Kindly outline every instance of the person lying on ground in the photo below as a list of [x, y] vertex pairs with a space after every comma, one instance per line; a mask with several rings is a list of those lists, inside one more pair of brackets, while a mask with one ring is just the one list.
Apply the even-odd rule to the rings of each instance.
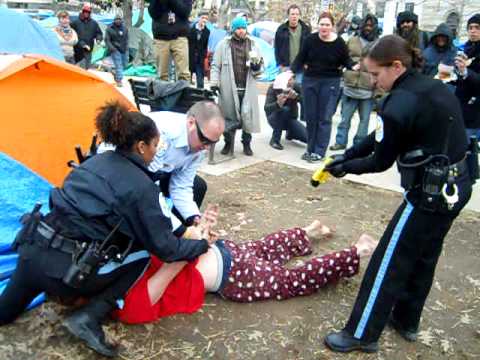
[[295, 257], [310, 255], [312, 251], [312, 240], [329, 238], [333, 232], [319, 221], [315, 221], [310, 225], [303, 228], [298, 227], [269, 234], [260, 240], [240, 243], [228, 240], [219, 240], [204, 254], [194, 261], [188, 262], [163, 263], [153, 255], [149, 267], [142, 277], [129, 292], [125, 298], [123, 308], [115, 313], [115, 317], [126, 323], [147, 323], [178, 313], [194, 313], [202, 307], [206, 292], [217, 293], [225, 299], [237, 302], [249, 302], [272, 299], [285, 300], [293, 297], [310, 295], [326, 285], [336, 283], [340, 278], [355, 276], [359, 270], [360, 258], [371, 254], [378, 243], [371, 236], [363, 234], [355, 244], [351, 247], [305, 261], [302, 265], [291, 268], [286, 267], [287, 262]]

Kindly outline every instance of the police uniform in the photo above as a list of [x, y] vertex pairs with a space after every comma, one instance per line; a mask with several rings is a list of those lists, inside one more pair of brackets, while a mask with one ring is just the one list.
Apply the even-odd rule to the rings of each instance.
[[[395, 81], [390, 93], [383, 103], [378, 116], [376, 131], [368, 136], [362, 143], [347, 150], [342, 168], [346, 173], [359, 174], [385, 171], [398, 159], [414, 151], [421, 150], [425, 156], [446, 153], [455, 174], [455, 183], [458, 187], [458, 201], [450, 209], [445, 202], [440, 208], [431, 211], [422, 206], [422, 188], [420, 175], [404, 195], [404, 200], [389, 223], [369, 263], [350, 317], [344, 331], [355, 339], [365, 343], [377, 342], [391, 314], [398, 326], [405, 330], [417, 331], [423, 307], [431, 287], [435, 268], [442, 249], [443, 241], [456, 217], [468, 201], [471, 194], [471, 182], [465, 160], [467, 147], [461, 109], [454, 95], [439, 81], [429, 79], [413, 70], [408, 70]], [[400, 168], [403, 185], [405, 173]]]
[[[160, 193], [142, 159], [138, 155], [115, 150], [94, 156], [72, 171], [65, 180], [62, 188], [52, 189], [50, 196], [50, 212], [36, 225], [34, 229], [19, 240], [19, 261], [15, 272], [0, 299], [0, 324], [10, 323], [22, 312], [35, 296], [44, 291], [65, 298], [90, 297], [90, 315], [98, 319], [105, 317], [115, 306], [148, 265], [149, 252], [165, 261], [192, 260], [208, 250], [207, 240], [182, 240], [172, 234], [171, 220], [164, 214], [159, 202]], [[122, 262], [115, 261], [115, 255], [105, 260], [78, 286], [66, 285], [65, 276], [71, 267], [76, 252], [94, 243], [103, 242], [108, 235], [112, 236], [110, 243], [114, 253], [121, 253], [125, 255]]]
[[160, 133], [160, 143], [155, 156], [148, 168], [157, 175], [160, 182], [161, 191], [172, 200], [174, 207], [172, 211], [178, 219], [180, 219], [184, 225], [190, 226], [196, 216], [200, 216], [199, 208], [207, 190], [207, 185], [205, 181], [196, 174], [199, 167], [205, 157], [205, 151], [192, 152], [189, 147], [187, 128], [187, 118], [185, 114], [170, 112], [154, 112], [147, 114], [155, 123]]

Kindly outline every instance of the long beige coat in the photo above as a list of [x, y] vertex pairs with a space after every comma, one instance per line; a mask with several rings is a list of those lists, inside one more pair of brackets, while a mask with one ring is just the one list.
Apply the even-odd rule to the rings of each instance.
[[[260, 122], [259, 115], [258, 94], [255, 77], [259, 75], [262, 71], [254, 72], [249, 68], [247, 77], [246, 90], [241, 109], [234, 76], [230, 42], [231, 42], [231, 36], [227, 36], [218, 44], [214, 54], [211, 70], [211, 85], [220, 87], [219, 104], [223, 111], [227, 122], [226, 127], [227, 131], [241, 122], [243, 130], [249, 133], [256, 133], [260, 132]], [[260, 50], [256, 45], [253, 39], [247, 35], [247, 39], [249, 39], [253, 50], [260, 54]]]

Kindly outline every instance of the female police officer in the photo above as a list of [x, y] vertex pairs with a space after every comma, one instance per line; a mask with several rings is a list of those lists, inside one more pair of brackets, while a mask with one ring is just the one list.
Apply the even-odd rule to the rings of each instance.
[[206, 240], [186, 240], [173, 237], [170, 219], [163, 214], [166, 210], [159, 201], [159, 190], [150, 177], [147, 166], [154, 156], [159, 142], [159, 132], [151, 119], [137, 112], [130, 112], [121, 105], [114, 103], [103, 106], [96, 119], [96, 127], [103, 140], [116, 145], [116, 149], [90, 158], [69, 174], [62, 187], [53, 189], [50, 195], [50, 212], [43, 219], [39, 213], [33, 213], [18, 235], [16, 241], [20, 256], [16, 270], [0, 299], [0, 324], [6, 324], [15, 320], [36, 295], [43, 291], [64, 298], [85, 297], [91, 299], [88, 304], [66, 319], [65, 325], [72, 334], [86, 342], [89, 347], [106, 356], [116, 356], [116, 349], [105, 340], [101, 322], [116, 305], [145, 269], [151, 253], [168, 262], [193, 259], [207, 251], [209, 245]]
[[471, 196], [471, 184], [465, 159], [467, 147], [461, 110], [458, 101], [440, 81], [428, 79], [414, 70], [422, 65], [418, 49], [413, 49], [400, 37], [392, 35], [381, 38], [368, 53], [365, 64], [377, 86], [390, 93], [382, 104], [377, 121], [377, 128], [365, 141], [349, 149], [326, 168], [335, 176], [340, 177], [348, 173], [357, 174], [386, 171], [397, 159], [406, 198], [389, 223], [370, 261], [348, 323], [342, 331], [330, 334], [325, 339], [326, 346], [335, 351], [344, 352], [355, 350], [374, 352], [378, 349], [377, 341], [388, 321], [408, 341], [415, 341], [422, 310], [432, 284], [436, 264], [441, 252], [443, 240], [455, 219]]

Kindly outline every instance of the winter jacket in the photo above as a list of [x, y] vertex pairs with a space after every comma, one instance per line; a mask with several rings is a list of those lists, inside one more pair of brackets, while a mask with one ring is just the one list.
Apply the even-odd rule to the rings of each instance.
[[74, 53], [73, 47], [77, 44], [78, 40], [77, 32], [70, 27], [68, 27], [69, 30], [66, 34], [65, 31], [61, 26], [54, 27], [54, 29], [60, 44], [63, 53], [66, 58], [73, 57]]
[[[225, 115], [227, 131], [235, 128], [241, 123], [243, 130], [249, 133], [256, 133], [260, 132], [260, 118], [258, 100], [258, 91], [255, 79], [262, 71], [253, 71], [251, 67], [248, 69], [246, 88], [243, 100], [241, 104], [239, 98], [233, 70], [233, 66], [230, 35], [219, 42], [216, 48], [211, 69], [211, 86], [216, 86], [220, 87], [219, 104]], [[260, 50], [252, 38], [247, 35], [247, 40], [251, 49], [260, 55]]]
[[105, 43], [108, 50], [110, 54], [116, 51], [118, 51], [123, 54], [128, 50], [128, 31], [123, 24], [119, 26], [113, 24], [108, 27], [105, 33]]
[[[173, 40], [179, 37], [187, 37], [189, 30], [189, 23], [188, 18], [192, 10], [192, 0], [152, 0], [148, 8], [149, 13], [152, 19], [152, 31], [154, 39], [161, 40]], [[170, 17], [175, 19], [173, 23], [169, 23], [169, 17], [169, 13], [174, 13]]]
[[467, 69], [467, 77], [465, 78], [459, 76], [455, 93], [461, 104], [466, 128], [476, 129], [480, 128], [480, 41], [474, 42], [468, 41], [465, 46], [465, 53], [470, 59], [475, 58]]
[[75, 30], [78, 36], [78, 42], [74, 47], [80, 49], [87, 45], [90, 47], [90, 52], [93, 48], [95, 39], [99, 42], [103, 40], [103, 35], [101, 30], [97, 22], [90, 18], [84, 20], [80, 14], [79, 18], [71, 23], [71, 27]]
[[[278, 65], [287, 66], [291, 65], [289, 60], [290, 56], [289, 52], [289, 30], [288, 21], [280, 25], [275, 34], [274, 44], [275, 58]], [[302, 28], [300, 47], [301, 48], [306, 38], [311, 32], [311, 28], [305, 23], [301, 20], [298, 21]]]
[[189, 53], [189, 66], [190, 72], [195, 73], [195, 64], [199, 63], [203, 65], [204, 59], [206, 58], [208, 49], [208, 43], [210, 32], [206, 26], [202, 31], [201, 36], [199, 40], [197, 40], [197, 30], [196, 26], [193, 26], [188, 35]]
[[[429, 46], [423, 51], [423, 55], [425, 62], [423, 73], [426, 75], [433, 77], [437, 74], [438, 70], [438, 64], [440, 63], [451, 66], [454, 65], [454, 61], [456, 54], [456, 49], [453, 45], [453, 35], [449, 27], [445, 23], [441, 23], [436, 29], [432, 35], [430, 41]], [[442, 35], [448, 38], [447, 44], [444, 48], [440, 48], [435, 45], [435, 38]]]

